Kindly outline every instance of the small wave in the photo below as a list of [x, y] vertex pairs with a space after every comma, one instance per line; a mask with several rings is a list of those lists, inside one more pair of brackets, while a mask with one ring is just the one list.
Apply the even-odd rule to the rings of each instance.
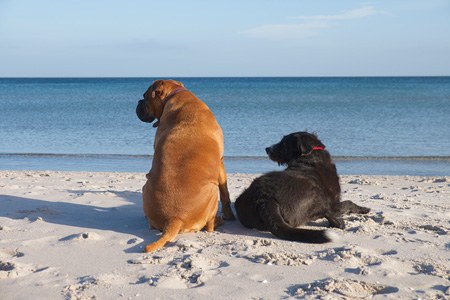
[[350, 160], [354, 161], [355, 160], [372, 160], [377, 161], [375, 160], [384, 161], [430, 161], [428, 160], [437, 161], [450, 161], [450, 156], [397, 156], [393, 157], [387, 156], [380, 157], [374, 156], [333, 156], [332, 158], [335, 160], [339, 161]]
[[153, 158], [153, 155], [139, 155], [117, 154], [67, 154], [47, 153], [0, 153], [0, 157], [28, 157], [47, 158], [45, 157], [52, 158], [97, 158], [101, 159], [122, 158]]

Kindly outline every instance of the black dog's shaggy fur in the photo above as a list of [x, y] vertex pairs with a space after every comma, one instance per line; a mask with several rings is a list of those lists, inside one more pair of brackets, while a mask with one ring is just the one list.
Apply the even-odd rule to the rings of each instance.
[[239, 219], [244, 226], [261, 230], [268, 230], [278, 237], [283, 239], [313, 243], [324, 243], [330, 241], [324, 230], [311, 230], [295, 228], [315, 219], [326, 217], [331, 227], [343, 228], [343, 222], [336, 218], [346, 212], [363, 213], [368, 213], [371, 209], [359, 206], [350, 201], [341, 202], [339, 179], [334, 165], [329, 154], [317, 136], [306, 132], [298, 132], [285, 136], [279, 143], [265, 149], [270, 159], [282, 165], [287, 165], [286, 170], [268, 173], [254, 180], [250, 187], [237, 198], [235, 206]]

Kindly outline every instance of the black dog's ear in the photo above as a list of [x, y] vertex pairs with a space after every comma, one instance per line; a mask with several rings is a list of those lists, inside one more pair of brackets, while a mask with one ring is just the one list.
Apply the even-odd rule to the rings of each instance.
[[300, 138], [294, 135], [288, 135], [283, 138], [283, 145], [284, 149], [283, 154], [282, 160], [283, 158], [284, 163], [286, 163], [302, 155], [300, 144]]
[[306, 155], [312, 152], [314, 148], [320, 148], [325, 149], [325, 145], [322, 144], [319, 139], [318, 139], [316, 134], [312, 134], [314, 135], [303, 135], [297, 136], [298, 147], [300, 152], [302, 156]]

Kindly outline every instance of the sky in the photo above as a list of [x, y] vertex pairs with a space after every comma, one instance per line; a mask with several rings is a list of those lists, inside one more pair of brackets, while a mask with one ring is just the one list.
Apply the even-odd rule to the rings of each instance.
[[134, 0], [0, 0], [0, 77], [182, 77], [277, 76], [450, 76], [450, 0], [387, 0], [383, 1], [289, 0], [216, 0], [174, 0], [168, 1]]

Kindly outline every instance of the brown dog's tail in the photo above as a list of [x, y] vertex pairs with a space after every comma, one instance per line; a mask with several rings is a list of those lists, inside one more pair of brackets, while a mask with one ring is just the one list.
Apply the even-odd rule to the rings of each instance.
[[163, 247], [168, 243], [173, 241], [179, 232], [183, 225], [182, 221], [178, 219], [176, 219], [168, 222], [164, 228], [162, 236], [156, 241], [150, 244], [145, 247], [145, 252], [150, 252], [154, 251]]
[[330, 242], [331, 238], [329, 234], [324, 230], [315, 230], [303, 229], [295, 228], [286, 223], [286, 222], [282, 216], [279, 207], [277, 203], [273, 201], [258, 203], [257, 210], [261, 218], [270, 232], [279, 238], [293, 241], [297, 241], [309, 243], [323, 243]]

